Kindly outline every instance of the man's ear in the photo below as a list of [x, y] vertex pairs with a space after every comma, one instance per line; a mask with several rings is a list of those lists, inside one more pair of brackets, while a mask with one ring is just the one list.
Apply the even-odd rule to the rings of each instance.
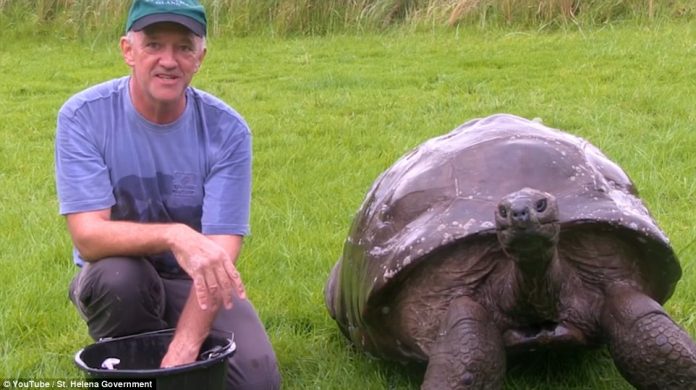
[[133, 52], [134, 48], [133, 47], [133, 42], [126, 36], [122, 36], [119, 43], [120, 45], [121, 53], [124, 59], [125, 63], [129, 66], [133, 67], [135, 62]]
[[208, 48], [204, 47], [198, 59], [198, 63], [195, 70], [197, 73], [200, 68], [207, 53], [207, 49]]

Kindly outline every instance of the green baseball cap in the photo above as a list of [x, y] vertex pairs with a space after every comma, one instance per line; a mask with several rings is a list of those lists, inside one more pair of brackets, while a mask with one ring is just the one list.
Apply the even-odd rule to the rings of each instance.
[[152, 24], [162, 22], [172, 22], [180, 24], [188, 28], [195, 34], [202, 37], [206, 36], [206, 17], [204, 7], [196, 0], [134, 0], [131, 6], [128, 16], [126, 26], [126, 31], [139, 31]]

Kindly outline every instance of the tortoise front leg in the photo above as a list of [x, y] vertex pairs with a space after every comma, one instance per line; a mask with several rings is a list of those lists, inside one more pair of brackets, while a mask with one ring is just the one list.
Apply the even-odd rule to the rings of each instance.
[[601, 325], [608, 338], [609, 349], [617, 367], [626, 380], [639, 389], [693, 389], [696, 384], [696, 346], [687, 333], [671, 319], [660, 305], [649, 297], [627, 286], [616, 286], [608, 290], [601, 317]]
[[441, 325], [438, 335], [430, 349], [429, 359], [422, 390], [464, 389], [498, 389], [502, 388], [505, 371], [505, 352], [501, 336], [486, 310], [479, 304], [468, 298], [457, 298], [450, 304], [445, 321]]

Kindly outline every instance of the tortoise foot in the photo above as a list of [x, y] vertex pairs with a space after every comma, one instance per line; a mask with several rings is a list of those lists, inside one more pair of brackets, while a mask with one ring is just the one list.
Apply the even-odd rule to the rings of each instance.
[[638, 389], [693, 389], [696, 385], [696, 345], [689, 335], [670, 318], [659, 304], [648, 297], [634, 291], [624, 290], [615, 293], [605, 306], [602, 321], [609, 337], [609, 349], [617, 367], [623, 376]]
[[475, 302], [467, 298], [458, 298], [451, 303], [446, 319], [440, 328], [439, 334], [430, 350], [428, 366], [422, 386], [423, 390], [463, 389], [494, 390], [502, 388], [505, 372], [505, 352], [501, 336], [484, 308]]

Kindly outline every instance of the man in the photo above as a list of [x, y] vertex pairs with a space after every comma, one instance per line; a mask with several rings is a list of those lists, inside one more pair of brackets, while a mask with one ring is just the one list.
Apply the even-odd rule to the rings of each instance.
[[201, 345], [211, 329], [234, 333], [237, 350], [229, 362], [228, 382], [231, 389], [278, 388], [280, 380], [275, 356], [257, 313], [245, 295], [243, 284], [235, 264], [249, 227], [251, 156], [251, 137], [247, 124], [235, 111], [220, 100], [188, 85], [205, 57], [206, 18], [204, 8], [195, 0], [134, 0], [127, 17], [126, 35], [120, 39], [121, 54], [131, 70], [130, 76], [108, 81], [76, 94], [66, 102], [58, 114], [56, 144], [56, 177], [60, 211], [65, 216], [74, 247], [74, 261], [81, 267], [70, 287], [69, 295], [94, 339], [120, 336], [176, 326], [175, 335], [160, 366], [169, 367], [196, 361]]

